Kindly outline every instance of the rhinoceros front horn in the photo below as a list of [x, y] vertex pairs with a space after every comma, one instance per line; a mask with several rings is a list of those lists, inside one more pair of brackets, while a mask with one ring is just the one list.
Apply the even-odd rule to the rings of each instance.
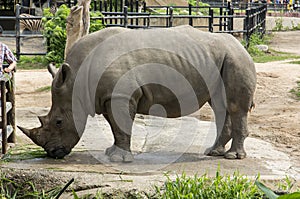
[[31, 134], [30, 130], [19, 126], [17, 126], [22, 132], [30, 138]]
[[37, 129], [28, 129], [18, 126], [17, 126], [20, 130], [32, 140], [35, 144], [39, 145], [41, 144], [37, 142]]

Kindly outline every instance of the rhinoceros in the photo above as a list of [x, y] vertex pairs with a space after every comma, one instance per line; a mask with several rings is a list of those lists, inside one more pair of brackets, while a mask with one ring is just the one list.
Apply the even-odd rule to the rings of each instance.
[[[71, 152], [72, 148], [77, 144], [85, 129], [88, 115], [102, 114], [110, 125], [114, 139], [114, 144], [105, 151], [111, 161], [130, 162], [134, 159], [131, 150], [131, 134], [133, 122], [136, 114], [142, 114], [173, 118], [188, 115], [198, 110], [206, 103], [210, 104], [215, 114], [215, 120], [217, 128], [217, 136], [214, 144], [206, 154], [214, 156], [223, 156], [228, 159], [242, 159], [246, 157], [246, 153], [244, 149], [244, 140], [248, 136], [247, 121], [249, 111], [254, 104], [254, 94], [256, 86], [256, 73], [254, 64], [251, 58], [239, 41], [229, 34], [204, 32], [189, 26], [181, 26], [167, 29], [159, 29], [134, 30], [122, 28], [107, 28], [83, 37], [70, 50], [65, 61], [54, 76], [52, 84], [52, 106], [47, 116], [38, 116], [41, 127], [30, 129], [19, 127], [33, 142], [44, 148], [49, 156], [55, 158], [62, 158]], [[226, 152], [225, 145], [232, 139], [231, 148]]]

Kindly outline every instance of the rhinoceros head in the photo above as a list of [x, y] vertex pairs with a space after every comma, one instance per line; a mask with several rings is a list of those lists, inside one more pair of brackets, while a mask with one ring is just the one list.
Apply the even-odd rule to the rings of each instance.
[[72, 109], [72, 74], [71, 69], [67, 64], [63, 64], [55, 76], [53, 81], [51, 90], [52, 94], [52, 106], [47, 116], [38, 116], [41, 126], [37, 128], [31, 129], [27, 129], [19, 127], [34, 143], [44, 148], [47, 153], [50, 157], [57, 158], [62, 158], [71, 152], [72, 148], [76, 145], [80, 138], [78, 134], [73, 120]]

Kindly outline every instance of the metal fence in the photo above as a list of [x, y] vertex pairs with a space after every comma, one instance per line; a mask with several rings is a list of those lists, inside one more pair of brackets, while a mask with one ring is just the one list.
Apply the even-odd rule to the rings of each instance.
[[[152, 6], [144, 7], [143, 12], [130, 12], [134, 7], [132, 3], [132, 9], [126, 6], [123, 7], [122, 11], [114, 12], [107, 11], [102, 11], [103, 17], [100, 18], [107, 27], [114, 26], [119, 26], [129, 28], [145, 28], [170, 27], [187, 24], [200, 29], [211, 32], [236, 33], [242, 33], [247, 44], [251, 35], [255, 30], [265, 34], [265, 27], [267, 8], [267, 4], [259, 4], [249, 7], [244, 10], [244, 14], [235, 14], [235, 7], [228, 3], [226, 4], [221, 4], [213, 6]], [[20, 20], [22, 20], [20, 13], [21, 6], [17, 5], [16, 8], [16, 16], [0, 16], [0, 20], [10, 20], [14, 19], [16, 23], [16, 27], [15, 34], [5, 35], [8, 37], [16, 37], [16, 55], [18, 59], [22, 55], [45, 55], [46, 52], [41, 53], [25, 52], [27, 53], [21, 51], [21, 38], [40, 37], [44, 36], [40, 33], [32, 35], [25, 34], [20, 32]], [[243, 27], [240, 29], [234, 29], [234, 19], [239, 19], [243, 21]], [[40, 19], [43, 17], [34, 16], [26, 19]], [[99, 17], [93, 17], [90, 20], [95, 20], [99, 19]], [[163, 12], [157, 12], [158, 9], [163, 10]], [[111, 10], [111, 6], [107, 8]], [[154, 23], [158, 21], [160, 23]]]
[[[185, 6], [150, 6], [145, 9], [150, 10], [160, 9], [165, 11], [158, 13], [153, 12], [151, 13], [136, 13], [128, 12], [128, 8], [124, 7], [123, 12], [103, 12], [104, 16], [103, 21], [107, 26], [120, 26], [128, 28], [145, 28], [168, 27], [176, 26], [179, 22], [175, 23], [177, 19], [187, 19], [180, 22], [180, 26], [184, 24], [193, 26], [193, 27], [206, 30], [211, 32], [240, 33], [244, 33], [244, 39], [248, 41], [252, 33], [256, 30], [264, 34], [266, 30], [266, 22], [267, 4], [261, 4], [253, 5], [245, 9], [243, 14], [235, 15], [235, 8], [229, 3], [225, 4], [221, 4], [213, 6], [191, 6], [193, 5]], [[243, 20], [243, 27], [240, 29], [234, 29], [234, 19], [239, 19]], [[155, 18], [156, 22], [158, 19], [162, 22], [158, 24], [151, 23]]]

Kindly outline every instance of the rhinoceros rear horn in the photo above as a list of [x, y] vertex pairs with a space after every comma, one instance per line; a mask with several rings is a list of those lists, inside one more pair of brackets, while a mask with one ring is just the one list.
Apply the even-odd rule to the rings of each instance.
[[49, 73], [51, 74], [52, 78], [54, 78], [57, 72], [57, 69], [54, 63], [50, 63], [47, 68]]
[[59, 70], [55, 76], [54, 82], [55, 81], [54, 85], [56, 88], [60, 88], [67, 80], [70, 77], [71, 73], [71, 69], [69, 65], [70, 64], [64, 63], [63, 63]]
[[47, 116], [38, 116], [38, 118], [42, 126], [44, 126], [44, 125], [46, 122], [45, 123], [46, 117]]

